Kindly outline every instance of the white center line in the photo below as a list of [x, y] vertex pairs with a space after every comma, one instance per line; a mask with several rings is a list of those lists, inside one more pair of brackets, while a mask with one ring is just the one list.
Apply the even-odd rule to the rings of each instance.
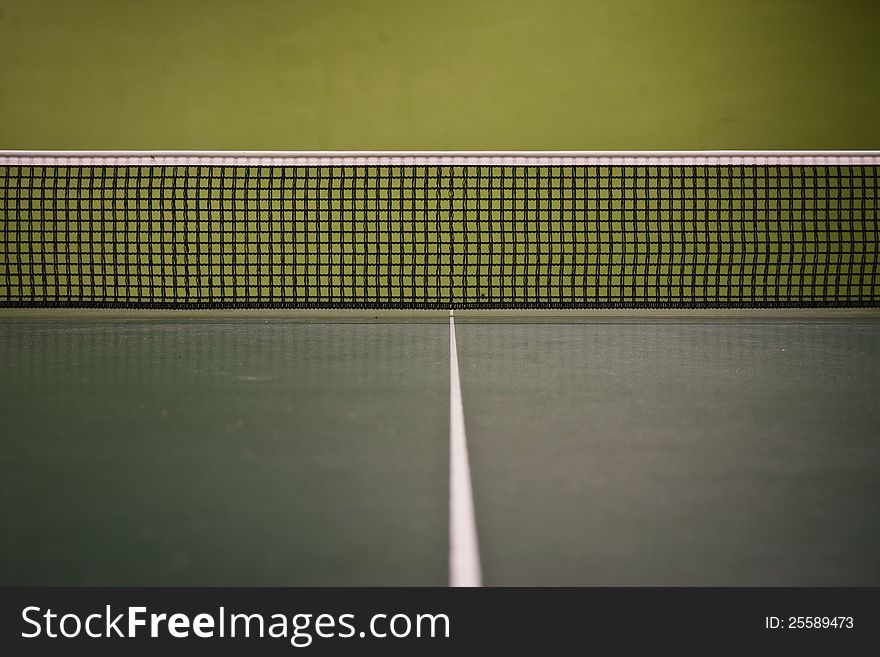
[[459, 375], [457, 349], [453, 311], [450, 311], [450, 468], [449, 567], [450, 587], [478, 587], [482, 585], [482, 578], [467, 445]]

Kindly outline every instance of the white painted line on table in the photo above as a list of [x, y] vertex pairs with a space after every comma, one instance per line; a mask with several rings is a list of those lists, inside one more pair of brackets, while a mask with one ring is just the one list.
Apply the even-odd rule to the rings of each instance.
[[454, 312], [450, 311], [450, 462], [449, 551], [449, 582], [451, 587], [478, 587], [482, 585], [482, 578], [469, 462], [461, 393], [454, 319]]

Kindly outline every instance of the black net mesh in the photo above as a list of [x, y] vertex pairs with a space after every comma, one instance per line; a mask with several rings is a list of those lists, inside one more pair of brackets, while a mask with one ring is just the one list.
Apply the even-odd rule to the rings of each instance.
[[876, 306], [880, 304], [878, 164], [767, 164], [755, 163], [715, 164], [620, 161], [614, 164], [430, 164], [411, 159], [405, 164], [219, 164], [197, 160], [146, 164], [133, 160], [54, 163], [6, 158], [0, 168], [0, 306], [493, 308]]

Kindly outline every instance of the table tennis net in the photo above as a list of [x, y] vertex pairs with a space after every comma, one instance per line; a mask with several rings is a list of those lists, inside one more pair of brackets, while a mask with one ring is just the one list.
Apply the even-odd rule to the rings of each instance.
[[34, 153], [0, 152], [0, 306], [95, 307], [490, 308], [789, 307], [880, 305], [880, 184], [880, 155], [872, 153], [778, 154], [458, 154]]

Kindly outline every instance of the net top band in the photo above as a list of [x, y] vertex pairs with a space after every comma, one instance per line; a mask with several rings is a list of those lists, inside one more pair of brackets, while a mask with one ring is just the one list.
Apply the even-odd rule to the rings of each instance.
[[188, 150], [150, 151], [0, 150], [0, 165], [13, 166], [317, 166], [639, 166], [880, 166], [880, 150], [822, 151], [764, 151], [760, 150], [676, 151], [212, 151]]

